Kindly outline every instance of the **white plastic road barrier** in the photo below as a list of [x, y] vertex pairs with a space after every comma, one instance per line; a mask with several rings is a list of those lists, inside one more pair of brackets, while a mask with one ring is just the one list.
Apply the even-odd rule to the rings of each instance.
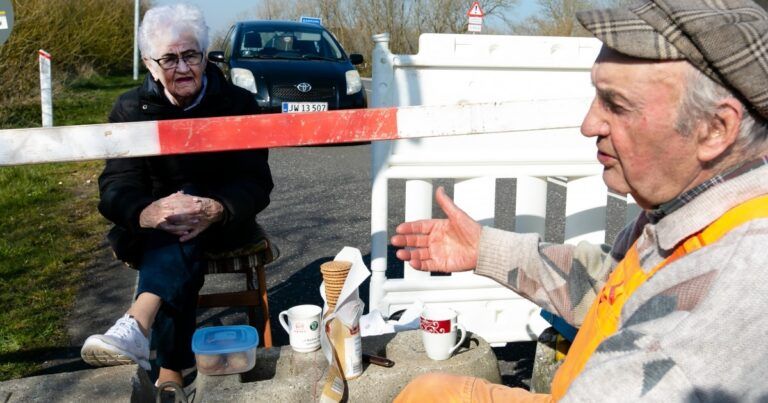
[[51, 55], [47, 52], [41, 49], [38, 51], [39, 57], [40, 85], [41, 93], [42, 127], [53, 127], [52, 89], [51, 68]]
[[[596, 39], [579, 38], [425, 34], [420, 37], [418, 55], [395, 55], [388, 50], [388, 34], [374, 36], [372, 90], [371, 105], [375, 107], [405, 107], [417, 105], [465, 105], [483, 102], [526, 104], [525, 112], [495, 117], [502, 120], [523, 120], [534, 124], [504, 132], [489, 132], [478, 135], [375, 142], [372, 146], [371, 264], [370, 309], [378, 309], [386, 316], [417, 301], [456, 309], [463, 324], [493, 344], [534, 339], [546, 325], [535, 305], [490, 279], [467, 272], [437, 277], [404, 265], [402, 278], [387, 277], [388, 223], [391, 215], [401, 204], [391, 199], [388, 188], [393, 180], [405, 180], [404, 217], [396, 217], [395, 221], [429, 218], [433, 210], [433, 180], [453, 181], [453, 195], [456, 203], [482, 224], [492, 226], [498, 221], [496, 207], [514, 203], [514, 231], [545, 234], [546, 222], [564, 222], [562, 240], [573, 243], [583, 240], [600, 243], [605, 240], [607, 190], [601, 179], [602, 166], [596, 160], [595, 140], [583, 137], [579, 128], [595, 92], [588, 74], [601, 45]], [[548, 185], [566, 187], [565, 211], [547, 211]], [[501, 182], [513, 177], [516, 182], [515, 200], [497, 200]], [[433, 120], [428, 123], [438, 125], [443, 122]]]
[[[314, 113], [274, 114], [107, 124], [4, 130], [0, 131], [0, 166], [52, 162], [234, 150], [399, 139], [515, 131], [539, 127], [540, 123], [529, 118], [536, 108], [563, 109], [567, 103], [557, 100], [543, 103], [506, 103], [347, 110]], [[563, 119], [556, 119], [550, 122], [553, 129], [566, 122], [567, 115], [563, 114]]]

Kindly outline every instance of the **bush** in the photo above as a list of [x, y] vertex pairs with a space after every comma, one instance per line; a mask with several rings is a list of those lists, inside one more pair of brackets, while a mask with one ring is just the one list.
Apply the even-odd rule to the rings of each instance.
[[[38, 95], [39, 81], [38, 50], [43, 49], [52, 54], [54, 91], [60, 91], [61, 83], [71, 78], [83, 75], [125, 73], [132, 70], [133, 50], [134, 0], [13, 0], [15, 21], [13, 31], [7, 42], [0, 46], [0, 80], [3, 84], [3, 89], [0, 93], [0, 107], [7, 107], [14, 102], [27, 102]], [[149, 0], [142, 0], [142, 11], [147, 8]]]

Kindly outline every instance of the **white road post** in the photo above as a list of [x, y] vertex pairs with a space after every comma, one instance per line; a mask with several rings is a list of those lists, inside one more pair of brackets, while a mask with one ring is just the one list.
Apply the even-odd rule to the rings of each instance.
[[133, 80], [138, 80], [138, 66], [139, 62], [138, 39], [139, 20], [140, 8], [140, 0], [135, 0], [134, 25], [134, 37], [133, 72]]
[[40, 48], [39, 53], [41, 99], [42, 119], [42, 127], [53, 127], [52, 89], [51, 76], [51, 55]]
[[[386, 172], [386, 162], [389, 155], [391, 146], [389, 142], [377, 142], [371, 145], [372, 163], [372, 194], [378, 195], [371, 198], [379, 202], [371, 205], [371, 283], [369, 295], [369, 311], [375, 309], [387, 309], [380, 304], [383, 296], [383, 285], [386, 280], [387, 254], [387, 229], [388, 193]], [[391, 106], [391, 94], [393, 62], [389, 48], [390, 35], [386, 32], [372, 36], [375, 45], [372, 56], [372, 93], [370, 106], [374, 108]], [[389, 311], [382, 314], [388, 315]]]

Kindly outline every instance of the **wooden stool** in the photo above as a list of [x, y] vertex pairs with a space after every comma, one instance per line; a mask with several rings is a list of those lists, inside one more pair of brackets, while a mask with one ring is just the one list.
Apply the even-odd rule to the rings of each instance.
[[[198, 306], [202, 308], [239, 306], [246, 307], [249, 324], [257, 329], [261, 335], [260, 345], [270, 349], [272, 345], [272, 340], [265, 274], [265, 265], [275, 260], [270, 241], [265, 237], [255, 243], [233, 251], [215, 254], [210, 253], [205, 255], [207, 262], [205, 274], [230, 273], [243, 273], [246, 277], [246, 290], [242, 291], [200, 295], [198, 299]], [[261, 306], [261, 313], [262, 321], [257, 321], [256, 306]], [[254, 273], [256, 278], [256, 283], [254, 283]]]

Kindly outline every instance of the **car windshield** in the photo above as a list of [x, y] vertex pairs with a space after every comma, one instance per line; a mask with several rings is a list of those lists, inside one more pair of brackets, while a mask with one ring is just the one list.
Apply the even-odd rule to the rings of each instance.
[[290, 30], [260, 30], [256, 28], [246, 28], [243, 34], [238, 51], [241, 58], [271, 58], [317, 60], [343, 60], [343, 53], [329, 33], [323, 30], [302, 29]]

